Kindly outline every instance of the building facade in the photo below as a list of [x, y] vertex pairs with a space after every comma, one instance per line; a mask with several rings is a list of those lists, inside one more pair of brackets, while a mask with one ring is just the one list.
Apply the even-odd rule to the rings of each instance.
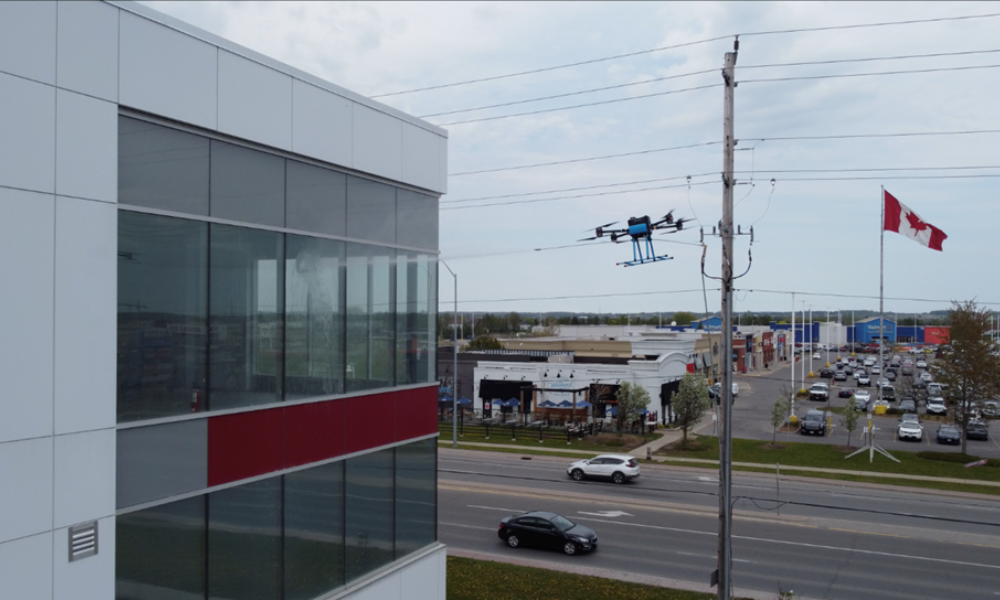
[[0, 408], [0, 595], [20, 600], [205, 598], [248, 599], [368, 598], [437, 600], [445, 598], [445, 550], [437, 540], [435, 327], [437, 299], [438, 199], [447, 185], [445, 131], [132, 2], [0, 2], [0, 239], [4, 285], [0, 371], [6, 384]]

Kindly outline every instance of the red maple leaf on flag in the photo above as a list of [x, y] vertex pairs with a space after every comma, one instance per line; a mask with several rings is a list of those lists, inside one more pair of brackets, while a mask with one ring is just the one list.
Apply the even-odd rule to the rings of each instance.
[[928, 229], [928, 225], [924, 222], [912, 212], [907, 212], [906, 217], [910, 226], [914, 231], [920, 231]]

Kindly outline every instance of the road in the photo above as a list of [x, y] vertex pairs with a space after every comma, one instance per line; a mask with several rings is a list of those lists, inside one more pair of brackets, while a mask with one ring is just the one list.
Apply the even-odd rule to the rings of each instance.
[[[768, 440], [772, 438], [770, 411], [782, 388], [790, 388], [790, 376], [787, 364], [776, 369], [772, 374], [763, 376], [739, 375], [734, 379], [739, 383], [740, 393], [734, 405], [733, 418], [733, 438]], [[928, 419], [923, 413], [923, 401], [920, 405], [921, 417], [924, 421], [924, 436], [922, 442], [900, 441], [896, 439], [897, 416], [873, 417], [876, 444], [890, 452], [894, 450], [915, 451], [929, 450], [945, 452], [960, 452], [962, 447], [939, 445], [933, 440], [938, 422]], [[826, 438], [784, 433], [778, 433], [778, 440], [847, 445], [848, 434], [840, 423], [841, 416], [834, 413], [830, 433]], [[987, 441], [969, 440], [967, 453], [986, 458], [1000, 458], [1000, 442], [992, 426]], [[843, 407], [847, 399], [837, 397], [837, 391], [842, 387], [856, 388], [854, 377], [848, 377], [847, 383], [817, 378], [806, 380], [806, 388], [817, 382], [825, 382], [831, 386], [830, 407]], [[817, 402], [806, 399], [796, 399], [795, 410], [800, 419], [810, 409], [825, 407], [827, 403]], [[857, 429], [851, 436], [851, 445], [860, 446], [861, 430], [867, 423], [863, 416], [859, 420]], [[800, 373], [801, 363], [796, 363], [796, 383], [801, 387]], [[816, 375], [826, 362], [813, 361]], [[698, 430], [702, 433], [712, 434], [711, 422], [708, 427]], [[809, 362], [806, 358], [806, 373], [808, 376]], [[867, 388], [875, 395], [875, 387]], [[831, 352], [831, 362], [836, 359]], [[865, 355], [858, 355], [862, 361]]]
[[[795, 590], [797, 597], [854, 600], [906, 598], [1000, 598], [1000, 502], [985, 496], [902, 490], [870, 485], [788, 479], [777, 482], [773, 475], [734, 473], [733, 578], [735, 587], [776, 594], [778, 587]], [[644, 465], [639, 481], [621, 486], [596, 481], [574, 482], [565, 475], [566, 459], [444, 449], [439, 453], [439, 537], [449, 547], [492, 555], [501, 560], [526, 557], [547, 563], [706, 583], [716, 564], [718, 513], [716, 471]], [[602, 540], [597, 552], [571, 557], [552, 552], [507, 548], [495, 534], [501, 517], [526, 510], [552, 510], [595, 529]]]

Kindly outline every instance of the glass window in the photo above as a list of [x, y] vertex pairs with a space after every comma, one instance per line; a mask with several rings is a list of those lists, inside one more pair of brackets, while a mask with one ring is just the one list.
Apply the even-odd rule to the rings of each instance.
[[434, 328], [436, 317], [431, 301], [436, 289], [435, 281], [437, 262], [435, 257], [423, 254], [407, 253], [400, 250], [397, 254], [396, 277], [396, 385], [426, 382], [435, 380], [434, 370], [436, 341]]
[[395, 529], [396, 555], [397, 559], [414, 552], [436, 541], [436, 439], [430, 439], [396, 447]]
[[235, 145], [213, 140], [211, 144], [211, 216], [239, 221], [279, 227], [285, 225], [284, 193], [285, 189], [285, 160], [280, 157]]
[[209, 204], [209, 139], [132, 118], [119, 117], [119, 203], [207, 216]]
[[396, 243], [396, 188], [388, 185], [348, 175], [347, 182], [347, 235], [352, 238], [387, 243]]
[[282, 545], [281, 536], [281, 477], [273, 478], [208, 494], [208, 597], [214, 600], [271, 600], [282, 597], [281, 564]]
[[286, 162], [287, 169], [286, 222], [288, 228], [331, 235], [346, 235], [346, 182], [347, 178], [345, 174], [292, 160]]
[[352, 581], [394, 560], [393, 535], [394, 526], [393, 521], [393, 448], [351, 458], [346, 461], [346, 581]]
[[439, 210], [437, 198], [432, 196], [404, 189], [397, 189], [397, 244], [405, 246], [437, 250], [438, 246], [438, 224]]
[[347, 359], [346, 372], [347, 392], [393, 386], [395, 371], [395, 330], [394, 273], [395, 249], [361, 244], [347, 244]]
[[284, 526], [284, 600], [307, 600], [344, 585], [344, 561], [345, 557], [344, 538], [344, 462], [340, 461], [285, 475]]
[[205, 498], [202, 496], [167, 504], [117, 517], [115, 539], [116, 600], [129, 600], [149, 597], [150, 590], [156, 590], [156, 598], [166, 600], [187, 600], [194, 597], [203, 597], [206, 584], [205, 511]]
[[176, 415], [203, 410], [207, 339], [207, 293], [208, 225], [190, 220], [120, 211], [118, 223], [118, 299], [117, 410], [119, 422]]
[[294, 399], [344, 393], [344, 334], [346, 262], [344, 242], [293, 235], [286, 235], [286, 275], [285, 292], [286, 300], [285, 390], [287, 399]]
[[213, 224], [211, 228], [210, 288], [211, 330], [209, 400], [212, 410], [277, 402], [281, 399], [284, 333], [283, 328], [283, 269], [283, 234], [239, 227]]

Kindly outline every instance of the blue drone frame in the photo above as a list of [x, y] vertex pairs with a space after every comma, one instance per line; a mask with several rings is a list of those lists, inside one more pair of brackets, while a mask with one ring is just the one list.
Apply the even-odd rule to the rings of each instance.
[[674, 233], [683, 229], [684, 219], [674, 219], [672, 211], [658, 221], [654, 222], [648, 216], [628, 218], [628, 227], [624, 228], [608, 230], [615, 222], [597, 227], [595, 231], [595, 236], [577, 241], [592, 241], [608, 235], [613, 243], [621, 243], [626, 236], [631, 237], [633, 252], [633, 260], [615, 264], [627, 267], [673, 259], [667, 255], [657, 256], [653, 247], [652, 234], [662, 229], [666, 233]]

